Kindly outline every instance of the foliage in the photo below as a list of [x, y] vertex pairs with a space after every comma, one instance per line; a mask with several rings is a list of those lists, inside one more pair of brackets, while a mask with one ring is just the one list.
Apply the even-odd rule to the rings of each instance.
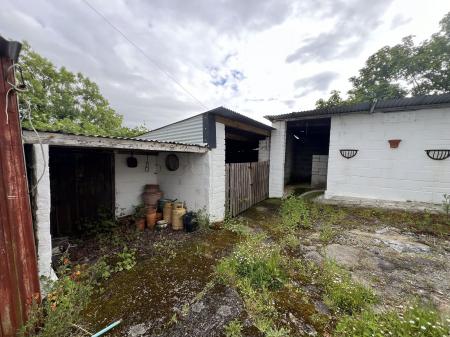
[[330, 97], [326, 100], [321, 98], [322, 99], [317, 100], [315, 104], [317, 109], [324, 109], [336, 106], [339, 106], [345, 103], [345, 102], [341, 96], [340, 91], [336, 90], [332, 90], [330, 93]]
[[422, 337], [438, 337], [450, 335], [450, 320], [443, 321], [434, 308], [427, 304], [421, 303], [417, 303], [410, 306], [403, 312], [398, 313], [394, 311], [390, 311], [386, 313], [375, 313], [370, 310], [361, 312], [361, 315], [347, 316], [338, 323], [336, 329], [336, 336], [341, 337], [372, 336], [386, 336], [407, 337], [411, 336]]
[[238, 235], [243, 236], [247, 235], [251, 232], [248, 226], [244, 224], [242, 219], [235, 217], [229, 217], [227, 216], [224, 220], [223, 225], [224, 229], [228, 230]]
[[54, 337], [59, 336], [69, 336], [72, 328], [72, 324], [76, 324], [80, 318], [80, 314], [87, 304], [94, 288], [89, 282], [84, 282], [84, 273], [79, 266], [73, 270], [68, 267], [69, 262], [65, 258], [63, 266], [60, 270], [59, 279], [55, 281], [48, 280], [46, 286], [47, 298], [43, 301], [41, 305], [34, 304], [28, 321], [20, 330], [19, 335], [24, 336]]
[[358, 75], [350, 78], [352, 89], [348, 91], [348, 100], [341, 99], [339, 91], [333, 90], [327, 100], [321, 99], [316, 102], [316, 107], [320, 108], [380, 99], [430, 94], [436, 94], [449, 92], [450, 84], [450, 12], [444, 16], [440, 23], [440, 30], [428, 39], [421, 42], [416, 45], [413, 40], [413, 36], [404, 37], [402, 42], [392, 47], [386, 45], [368, 58], [364, 67], [360, 69]]
[[205, 228], [209, 228], [210, 224], [210, 221], [209, 216], [206, 210], [206, 208], [204, 208], [196, 211], [196, 216], [199, 227], [205, 229]]
[[337, 230], [332, 227], [329, 223], [325, 223], [320, 229], [319, 235], [319, 239], [322, 243], [327, 244], [331, 243], [339, 234]]
[[263, 237], [257, 236], [249, 239], [238, 245], [235, 251], [229, 257], [222, 259], [216, 268], [217, 276], [223, 281], [234, 283], [240, 279], [246, 279], [252, 287], [260, 289], [264, 288], [277, 289], [283, 285], [285, 276], [281, 266], [282, 262], [279, 247], [263, 242]]
[[113, 231], [118, 225], [118, 224], [114, 216], [110, 211], [104, 210], [100, 210], [96, 219], [82, 222], [80, 226], [80, 232], [87, 235], [97, 235], [101, 233], [109, 233]]
[[324, 300], [325, 304], [340, 314], [352, 314], [357, 313], [366, 308], [371, 304], [376, 303], [377, 299], [374, 293], [369, 289], [360, 284], [353, 281], [350, 274], [331, 260], [325, 260], [324, 262], [318, 278], [320, 283], [324, 289]]
[[[61, 258], [62, 263], [58, 271], [58, 279], [55, 281], [47, 280], [45, 292], [47, 296], [40, 304], [34, 303], [27, 322], [20, 330], [19, 336], [59, 337], [72, 336], [73, 325], [79, 322], [81, 317], [81, 313], [88, 303], [91, 296], [94, 292], [102, 292], [101, 283], [109, 279], [113, 273], [131, 269], [136, 265], [135, 251], [124, 247], [123, 251], [118, 253], [113, 256], [102, 256], [92, 266], [80, 265], [72, 266], [70, 261], [66, 255]], [[116, 261], [114, 266], [110, 264], [115, 260]]]
[[141, 204], [140, 205], [134, 206], [134, 212], [132, 216], [134, 221], [140, 219], [145, 218], [146, 214], [146, 209], [145, 205]]
[[310, 211], [308, 207], [307, 202], [303, 199], [297, 196], [289, 196], [288, 198], [284, 199], [281, 205], [281, 211], [282, 222], [283, 226], [287, 228], [294, 229], [298, 227], [305, 228], [311, 228], [312, 224], [310, 217]]
[[[23, 75], [28, 91], [21, 93], [20, 108], [22, 115], [28, 115], [28, 107], [24, 100], [30, 103], [33, 125], [40, 130], [61, 131], [95, 135], [132, 137], [143, 133], [147, 130], [141, 126], [132, 129], [122, 126], [123, 117], [114, 111], [107, 100], [103, 97], [97, 84], [80, 73], [72, 73], [64, 67], [58, 69], [52, 62], [33, 51], [28, 43], [24, 42], [20, 62], [23, 69]], [[25, 119], [22, 124], [26, 127], [30, 127], [29, 121]]]
[[278, 315], [273, 299], [272, 294], [267, 288], [258, 289], [253, 287], [250, 280], [244, 278], [237, 281], [237, 287], [244, 301], [245, 306], [250, 317], [254, 323], [255, 327], [266, 336], [276, 337], [277, 336], [288, 336], [289, 331], [282, 327], [277, 327], [274, 321]]
[[242, 337], [242, 325], [239, 320], [235, 319], [228, 323], [225, 327], [225, 336], [228, 337]]
[[129, 249], [125, 246], [122, 251], [122, 252], [117, 253], [116, 256], [118, 259], [114, 268], [114, 272], [119, 272], [125, 270], [131, 270], [136, 264], [136, 250], [132, 249], [131, 250]]

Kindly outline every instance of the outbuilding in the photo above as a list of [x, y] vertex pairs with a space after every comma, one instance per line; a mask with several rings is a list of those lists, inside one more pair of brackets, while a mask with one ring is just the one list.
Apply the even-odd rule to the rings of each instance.
[[450, 94], [443, 94], [385, 100], [291, 113], [282, 115], [266, 116], [274, 125], [271, 137], [270, 162], [270, 182], [269, 193], [271, 197], [282, 197], [286, 186], [293, 184], [305, 184], [326, 189], [325, 198], [362, 198], [404, 202], [413, 201], [438, 204], [442, 202], [444, 193], [450, 193]]

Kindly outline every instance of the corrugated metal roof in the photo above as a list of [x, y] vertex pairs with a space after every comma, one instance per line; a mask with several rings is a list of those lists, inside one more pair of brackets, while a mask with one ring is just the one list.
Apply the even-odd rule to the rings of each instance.
[[236, 120], [247, 123], [254, 126], [259, 127], [266, 130], [273, 130], [274, 128], [269, 125], [257, 121], [251, 118], [230, 109], [221, 106], [211, 110], [177, 121], [163, 126], [149, 131], [149, 132], [143, 134], [143, 135], [150, 134], [155, 131], [166, 128], [166, 127], [183, 122], [196, 117], [206, 114], [213, 114]]
[[[41, 130], [37, 130], [38, 133], [41, 132], [60, 134], [66, 135], [79, 136], [99, 138], [107, 139], [124, 140], [140, 142], [153, 143], [171, 144], [178, 145], [182, 145], [193, 146], [201, 148], [203, 148], [207, 147], [206, 145], [202, 145], [196, 144], [166, 141], [155, 140], [149, 139], [133, 138], [127, 137], [107, 136], [87, 134], [76, 133], [72, 133], [63, 131]], [[32, 131], [34, 130], [27, 128], [22, 128], [23, 130]]]
[[237, 120], [269, 131], [275, 129], [269, 125], [257, 121], [251, 118], [234, 111], [222, 106], [206, 112], [207, 113], [218, 115], [231, 119]]
[[329, 116], [337, 114], [358, 113], [371, 111], [373, 108], [372, 112], [390, 112], [410, 110], [416, 110], [430, 108], [435, 108], [445, 106], [450, 106], [450, 93], [438, 95], [427, 95], [403, 98], [398, 98], [382, 100], [373, 103], [369, 102], [366, 102], [349, 105], [338, 106], [330, 108], [318, 109], [295, 112], [286, 114], [265, 116], [268, 120], [273, 121], [299, 118], [306, 117], [312, 117]]

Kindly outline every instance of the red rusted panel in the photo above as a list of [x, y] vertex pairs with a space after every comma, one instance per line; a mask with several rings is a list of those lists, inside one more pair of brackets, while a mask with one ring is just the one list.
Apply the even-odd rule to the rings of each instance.
[[[28, 190], [18, 109], [15, 93], [9, 94], [8, 123], [5, 115], [6, 93], [10, 86], [5, 80], [6, 71], [12, 63], [7, 58], [0, 58], [0, 65], [0, 337], [9, 337], [15, 336], [16, 330], [24, 323], [33, 298], [40, 298], [35, 245], [33, 234], [31, 211]], [[13, 77], [12, 71], [9, 75], [11, 81]]]

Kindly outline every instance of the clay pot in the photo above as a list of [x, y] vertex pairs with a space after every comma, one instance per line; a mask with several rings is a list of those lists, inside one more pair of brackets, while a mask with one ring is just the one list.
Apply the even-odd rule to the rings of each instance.
[[398, 148], [399, 144], [401, 141], [401, 139], [390, 139], [392, 140], [388, 140], [389, 144], [390, 144], [390, 148]]
[[144, 193], [142, 195], [143, 200], [144, 204], [148, 206], [152, 206], [156, 207], [157, 204], [159, 199], [162, 197], [162, 192], [160, 191], [144, 191]]
[[138, 218], [140, 219], [136, 219], [135, 222], [136, 228], [141, 231], [143, 231], [145, 228], [146, 223], [146, 219], [144, 218]]
[[158, 192], [159, 190], [159, 185], [155, 184], [148, 184], [144, 186], [144, 192]]
[[156, 219], [156, 208], [152, 207], [148, 207], [150, 208], [147, 208], [146, 216], [147, 228], [153, 230], [157, 220]]

